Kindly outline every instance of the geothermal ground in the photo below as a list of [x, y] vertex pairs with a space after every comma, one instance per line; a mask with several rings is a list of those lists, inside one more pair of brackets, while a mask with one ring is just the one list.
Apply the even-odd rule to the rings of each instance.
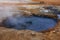
[[10, 29], [2, 27], [0, 27], [0, 40], [59, 40], [60, 38], [60, 20], [57, 25], [54, 29], [55, 30], [52, 30], [48, 32], [38, 32], [27, 30], [20, 30]]
[[[39, 32], [28, 30], [19, 30], [6, 28], [1, 26], [0, 29], [0, 40], [59, 40], [60, 38], [60, 22], [59, 20], [56, 26], [53, 30], [41, 32]], [[0, 19], [6, 17], [7, 16], [11, 16], [13, 14], [10, 15], [7, 14], [8, 13], [10, 14], [10, 12], [8, 12], [10, 11], [6, 12], [10, 9], [7, 7], [6, 6], [5, 8], [6, 10], [4, 10], [4, 7], [2, 8], [0, 8], [1, 9], [3, 10], [0, 10], [1, 14], [2, 12], [3, 14], [0, 15], [1, 16], [0, 18]], [[13, 7], [15, 6], [11, 7], [14, 8], [13, 11], [15, 8]], [[8, 15], [5, 15], [5, 12], [6, 14]], [[6, 8], [8, 8], [8, 9], [6, 9]], [[3, 15], [2, 17], [1, 15]], [[12, 12], [11, 11], [11, 13], [12, 13]], [[12, 9], [11, 9], [11, 10], [12, 10]]]

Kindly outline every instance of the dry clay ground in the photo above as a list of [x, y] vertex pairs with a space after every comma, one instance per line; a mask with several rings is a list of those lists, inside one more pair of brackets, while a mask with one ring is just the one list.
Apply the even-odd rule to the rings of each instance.
[[54, 29], [54, 30], [49, 31], [51, 32], [37, 32], [29, 30], [20, 30], [10, 29], [2, 27], [0, 27], [0, 40], [60, 40], [60, 20], [57, 25]]

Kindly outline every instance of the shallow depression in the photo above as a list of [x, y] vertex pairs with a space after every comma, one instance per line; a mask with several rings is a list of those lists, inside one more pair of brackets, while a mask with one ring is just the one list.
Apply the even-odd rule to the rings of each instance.
[[40, 31], [49, 30], [50, 28], [54, 28], [57, 22], [57, 20], [55, 19], [43, 17], [33, 16], [27, 16], [29, 17], [25, 16], [17, 16], [15, 17], [9, 17], [6, 19], [5, 20], [3, 23], [7, 28], [12, 28], [20, 30], [27, 30]]

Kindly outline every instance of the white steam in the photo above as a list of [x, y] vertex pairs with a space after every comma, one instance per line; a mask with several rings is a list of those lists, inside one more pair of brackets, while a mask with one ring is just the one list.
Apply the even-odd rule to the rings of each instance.
[[14, 2], [25, 3], [31, 2], [33, 0], [0, 0], [0, 2], [12, 2], [13, 3]]
[[11, 6], [0, 6], [0, 20], [2, 20], [6, 18], [7, 17], [12, 16], [12, 15], [17, 13], [18, 15], [20, 12], [21, 11], [17, 10], [17, 6], [13, 6], [9, 5]]

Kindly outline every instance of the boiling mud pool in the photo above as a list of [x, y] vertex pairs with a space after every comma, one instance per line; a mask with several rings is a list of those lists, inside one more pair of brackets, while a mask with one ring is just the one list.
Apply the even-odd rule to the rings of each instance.
[[14, 17], [9, 17], [3, 22], [4, 24], [7, 28], [11, 28], [19, 30], [29, 30], [38, 31], [42, 31], [47, 30], [51, 28], [54, 28], [57, 22], [57, 20], [55, 19], [43, 17], [33, 16], [28, 16], [30, 17], [24, 16], [16, 16]]

